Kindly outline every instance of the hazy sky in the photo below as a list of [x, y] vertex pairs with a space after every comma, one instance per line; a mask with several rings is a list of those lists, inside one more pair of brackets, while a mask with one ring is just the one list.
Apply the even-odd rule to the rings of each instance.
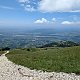
[[50, 23], [51, 25], [58, 24], [64, 24], [62, 25], [67, 24], [69, 25], [74, 24], [72, 25], [76, 24], [80, 24], [80, 0], [0, 0], [0, 25], [7, 25], [5, 26], [13, 25], [11, 26], [15, 25], [13, 26], [17, 25], [16, 26], [18, 25], [19, 26], [40, 24], [42, 25], [43, 24], [49, 25]]

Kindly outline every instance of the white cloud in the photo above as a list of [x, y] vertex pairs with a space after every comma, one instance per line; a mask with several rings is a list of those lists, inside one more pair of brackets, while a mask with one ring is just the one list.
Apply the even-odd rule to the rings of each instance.
[[66, 21], [64, 21], [60, 24], [73, 24], [75, 22]]
[[43, 18], [40, 20], [40, 19], [35, 21], [34, 23], [41, 23], [39, 24], [45, 23], [49, 23], [49, 21], [47, 19]]
[[[30, 5], [32, 7], [29, 9], [32, 9], [32, 8], [36, 10], [35, 11], [49, 12], [80, 12], [80, 0], [41, 0], [35, 1], [37, 0], [19, 0], [17, 1], [21, 4], [25, 4], [24, 7], [27, 5]], [[27, 10], [29, 11], [31, 10]], [[35, 10], [33, 10], [33, 11], [34, 11]]]
[[52, 22], [53, 20], [55, 23], [56, 19], [57, 18], [52, 18]]
[[74, 22], [68, 21], [64, 21], [60, 23], [63, 24], [80, 24], [80, 22]]
[[[31, 11], [29, 12], [36, 11], [36, 9], [34, 8], [35, 7], [31, 5], [31, 1], [29, 0], [18, 0], [18, 1], [21, 5], [22, 6], [23, 6], [26, 11]], [[34, 2], [34, 4], [35, 4], [35, 3]]]
[[47, 23], [52, 24], [56, 22], [58, 20], [55, 18], [50, 19], [52, 20], [48, 20], [44, 18], [37, 20], [33, 23]]
[[80, 0], [41, 0], [39, 4], [39, 8], [38, 6], [39, 10], [40, 10], [44, 12], [72, 12], [77, 11], [75, 12], [80, 11]]
[[30, 6], [31, 5], [26, 5], [25, 8], [26, 11], [31, 11], [29, 12], [35, 11], [35, 8]]
[[13, 10], [14, 8], [7, 6], [2, 6], [1, 4], [0, 8], [5, 9]]
[[17, 0], [21, 3], [29, 2], [29, 0]]
[[[33, 7], [35, 10], [36, 12], [36, 10], [46, 12], [80, 12], [80, 0], [42, 0], [38, 1], [34, 0], [30, 1], [32, 0], [19, 0], [17, 1], [21, 4], [25, 4], [24, 8], [26, 5], [30, 5], [32, 10]], [[35, 5], [35, 9], [34, 7]], [[29, 9], [28, 11], [30, 11]], [[33, 11], [34, 11], [34, 10], [33, 9]]]

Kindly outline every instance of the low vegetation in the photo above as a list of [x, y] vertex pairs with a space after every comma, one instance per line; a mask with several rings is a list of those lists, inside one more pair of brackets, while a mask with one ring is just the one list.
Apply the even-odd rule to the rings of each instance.
[[8, 47], [3, 47], [5, 48], [0, 48], [0, 51], [6, 51], [11, 49]]
[[0, 51], [0, 55], [4, 53], [3, 51]]
[[71, 41], [60, 41], [58, 42], [54, 42], [41, 46], [41, 48], [50, 47], [69, 47], [76, 46], [80, 46], [80, 43], [78, 43]]
[[31, 69], [35, 69], [39, 70], [48, 71], [63, 72], [72, 73], [72, 72], [78, 74], [80, 73], [80, 46], [76, 46], [74, 47], [58, 48], [59, 47], [55, 48], [54, 47], [48, 48], [33, 48], [23, 49], [19, 49], [11, 50], [9, 54], [7, 54], [8, 59], [12, 61], [17, 64], [25, 66]]

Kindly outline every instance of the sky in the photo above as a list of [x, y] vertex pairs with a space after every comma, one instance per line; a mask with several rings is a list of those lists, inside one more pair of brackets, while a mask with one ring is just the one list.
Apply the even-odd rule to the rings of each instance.
[[44, 25], [42, 24], [49, 25], [61, 24], [64, 25], [79, 25], [80, 23], [80, 0], [0, 0], [0, 26], [20, 26], [35, 25]]

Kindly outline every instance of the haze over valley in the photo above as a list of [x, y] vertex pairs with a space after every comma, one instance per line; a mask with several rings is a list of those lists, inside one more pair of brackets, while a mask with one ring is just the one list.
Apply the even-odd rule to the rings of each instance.
[[3, 47], [18, 48], [22, 48], [33, 47], [39, 47], [52, 42], [65, 41], [71, 41], [75, 42], [80, 43], [80, 27], [78, 26], [73, 26], [73, 29], [72, 26], [66, 25], [68, 26], [59, 26], [61, 27], [57, 26], [54, 26], [50, 28], [49, 27], [47, 28], [43, 27], [43, 28], [36, 27], [38, 28], [33, 29], [29, 29], [25, 27], [21, 28], [7, 28], [9, 27], [5, 28], [1, 28], [0, 31], [0, 43], [1, 41], [0, 45], [1, 49]]

